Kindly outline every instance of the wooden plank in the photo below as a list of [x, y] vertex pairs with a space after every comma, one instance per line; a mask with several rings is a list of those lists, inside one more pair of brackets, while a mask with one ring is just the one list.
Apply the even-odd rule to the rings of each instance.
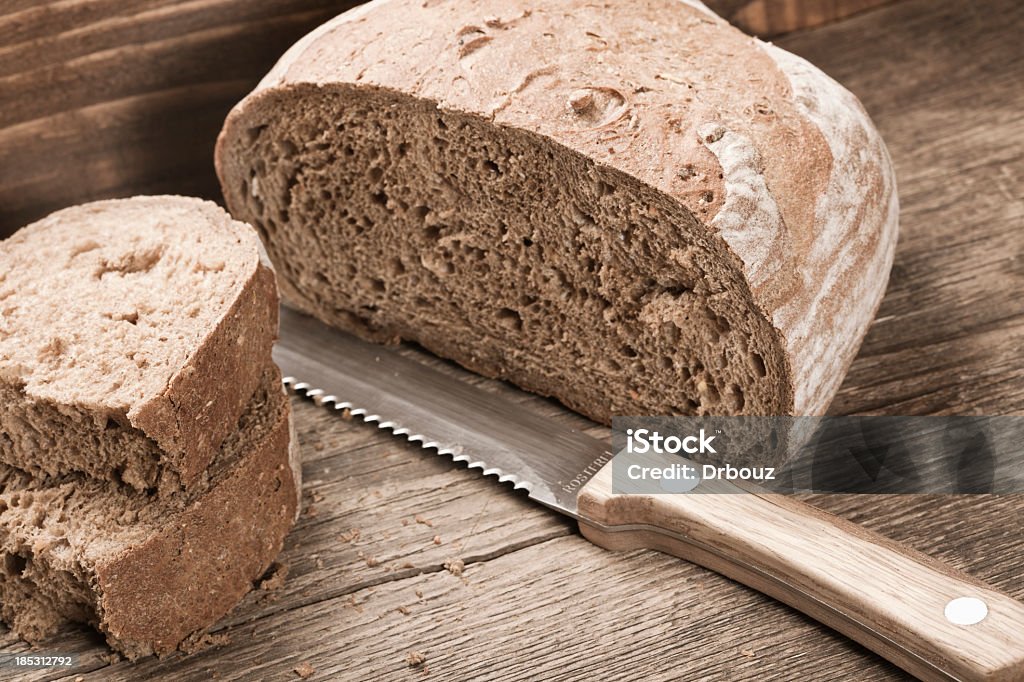
[[763, 37], [775, 37], [799, 30], [813, 28], [888, 4], [897, 0], [710, 0], [705, 3], [720, 15], [746, 32]]
[[0, 237], [60, 207], [91, 200], [143, 193], [180, 193], [220, 199], [212, 162], [213, 144], [227, 111], [250, 90], [289, 45], [317, 25], [355, 4], [355, 0], [67, 0], [60, 2], [6, 2], [0, 12]]
[[[587, 544], [567, 523], [474, 473], [303, 402], [295, 403], [305, 461], [307, 504], [314, 507], [291, 536], [282, 559], [291, 568], [280, 591], [254, 593], [215, 630], [229, 642], [194, 655], [109, 665], [97, 636], [69, 627], [47, 649], [80, 652], [84, 664], [65, 679], [300, 679], [293, 670], [305, 661], [315, 670], [310, 679], [373, 680], [559, 679], [906, 680], [904, 673], [791, 610], [692, 565], [651, 552], [612, 554]], [[1019, 37], [1024, 26], [1024, 8], [1012, 0], [997, 0], [982, 8], [953, 0], [908, 0], [831, 26], [792, 36], [780, 43], [817, 63], [856, 92], [881, 128], [897, 166], [902, 202], [902, 234], [889, 295], [832, 409], [837, 413], [1021, 413], [1024, 409], [1024, 309], [1019, 295], [1024, 287], [1024, 91], [1012, 85], [1024, 80]], [[944, 560], [1023, 600], [1024, 497], [808, 496], [808, 501]], [[508, 393], [555, 418], [587, 424], [551, 403], [478, 378], [473, 383]], [[445, 560], [466, 559], [465, 582], [444, 569]], [[425, 652], [428, 675], [404, 661], [410, 651]], [[5, 634], [0, 650], [25, 651], [28, 647]], [[24, 679], [54, 679], [38, 670]]]

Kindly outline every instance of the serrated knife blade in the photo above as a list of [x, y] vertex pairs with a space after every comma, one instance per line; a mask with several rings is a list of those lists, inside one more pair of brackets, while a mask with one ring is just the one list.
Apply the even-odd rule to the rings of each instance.
[[577, 519], [577, 491], [612, 457], [608, 443], [520, 408], [501, 397], [464, 383], [424, 364], [332, 328], [304, 314], [281, 307], [281, 337], [274, 350], [274, 358], [284, 374], [286, 384], [322, 404], [348, 410], [354, 415], [427, 448], [436, 448], [438, 452], [527, 491], [531, 499]]
[[530, 498], [578, 520], [582, 535], [607, 549], [653, 548], [705, 566], [804, 612], [925, 680], [1024, 680], [1024, 604], [941, 562], [908, 549], [852, 523], [781, 495], [746, 490], [746, 494], [616, 494], [613, 488], [608, 444], [381, 346], [367, 343], [287, 308], [282, 308], [281, 335], [273, 356], [293, 389], [328, 407], [347, 410], [369, 422], [528, 491]]

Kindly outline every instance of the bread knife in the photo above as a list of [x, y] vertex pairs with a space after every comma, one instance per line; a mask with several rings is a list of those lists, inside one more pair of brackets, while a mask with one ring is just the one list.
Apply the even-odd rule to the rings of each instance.
[[727, 494], [617, 494], [613, 492], [610, 444], [545, 418], [524, 407], [378, 345], [366, 342], [283, 306], [280, 339], [273, 353], [291, 390], [327, 408], [347, 411], [364, 421], [526, 491], [532, 500], [577, 520], [583, 537], [610, 550], [655, 549], [694, 562], [787, 604], [856, 641], [923, 680], [1024, 680], [1024, 604], [952, 567], [852, 523], [783, 495], [732, 490]]

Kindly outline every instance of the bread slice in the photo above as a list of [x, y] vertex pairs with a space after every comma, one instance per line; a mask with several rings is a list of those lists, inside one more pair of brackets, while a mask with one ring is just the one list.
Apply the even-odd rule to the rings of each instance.
[[893, 170], [883, 143], [856, 98], [807, 62], [736, 31], [696, 2], [586, 3], [579, 0], [456, 0], [444, 3], [378, 0], [339, 16], [299, 42], [229, 115], [217, 145], [216, 164], [230, 212], [257, 227], [278, 270], [285, 299], [322, 320], [378, 341], [411, 340], [477, 371], [559, 399], [603, 423], [614, 414], [818, 414], [826, 411], [884, 293], [896, 239], [898, 213]]
[[195, 486], [205, 478], [208, 465], [252, 395], [276, 337], [278, 305], [275, 277], [255, 232], [212, 203], [193, 198], [160, 196], [96, 202], [59, 211], [19, 231], [0, 246], [0, 461], [39, 476], [57, 477], [73, 472], [164, 492]]
[[16, 633], [32, 642], [49, 636], [64, 620], [89, 624], [99, 629], [112, 647], [131, 658], [173, 651], [183, 640], [213, 624], [238, 602], [278, 554], [298, 510], [300, 479], [295, 439], [290, 437], [290, 407], [277, 369], [270, 365], [259, 377], [261, 384], [211, 464], [208, 478], [193, 490], [164, 497], [147, 495], [112, 481], [101, 481], [76, 473], [43, 482], [13, 467], [0, 464], [0, 614]]

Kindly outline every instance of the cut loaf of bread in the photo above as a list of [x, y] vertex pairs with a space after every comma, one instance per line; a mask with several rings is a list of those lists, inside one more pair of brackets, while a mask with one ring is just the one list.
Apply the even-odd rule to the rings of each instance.
[[229, 210], [261, 232], [287, 300], [323, 320], [375, 340], [409, 339], [480, 372], [554, 397], [601, 422], [616, 414], [819, 414], [826, 410], [862, 340], [885, 289], [896, 241], [898, 212], [893, 170], [883, 142], [855, 97], [804, 60], [741, 33], [695, 2], [587, 3], [576, 0], [456, 0], [439, 4], [411, 0], [377, 0], [333, 19], [298, 43], [230, 114], [218, 142], [216, 162]]
[[125, 483], [139, 490], [157, 488], [163, 493], [197, 485], [206, 479], [208, 466], [252, 395], [276, 337], [278, 309], [275, 277], [255, 232], [212, 203], [185, 197], [160, 196], [96, 202], [59, 211], [19, 231], [0, 245], [0, 461], [39, 476], [57, 477], [74, 472]]
[[272, 365], [263, 371], [259, 386], [210, 465], [208, 475], [191, 490], [160, 497], [133, 490], [114, 481], [93, 479], [78, 472], [43, 481], [8, 465], [0, 465], [0, 613], [16, 633], [32, 642], [46, 637], [65, 621], [86, 623], [99, 629], [112, 647], [131, 658], [171, 652], [187, 638], [204, 630], [232, 608], [275, 559], [293, 522], [299, 502], [298, 458], [290, 431], [290, 406], [282, 388], [280, 373]]

